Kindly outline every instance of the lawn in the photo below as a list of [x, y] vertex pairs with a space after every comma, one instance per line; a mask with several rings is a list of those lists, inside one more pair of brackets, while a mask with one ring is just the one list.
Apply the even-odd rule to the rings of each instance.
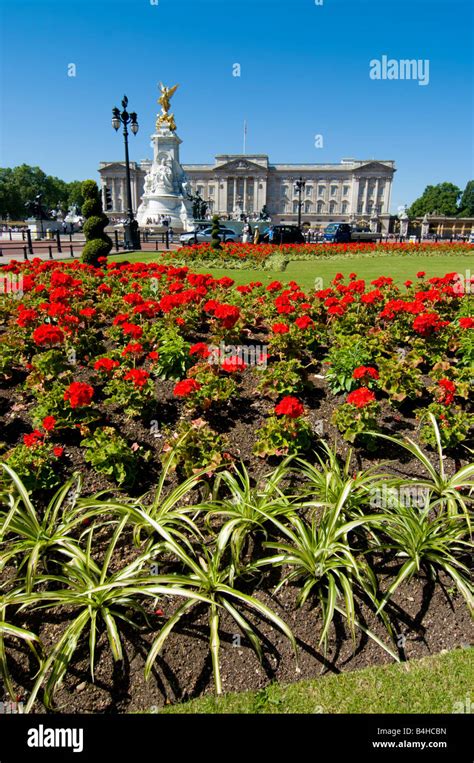
[[351, 672], [288, 685], [272, 684], [257, 692], [230, 693], [219, 698], [207, 696], [186, 703], [165, 707], [161, 713], [200, 713], [204, 714], [251, 713], [332, 713], [431, 713], [471, 712], [470, 705], [466, 703], [474, 681], [473, 649], [458, 649], [450, 652], [407, 663], [367, 668]]
[[[398, 256], [394, 255], [373, 257], [363, 256], [338, 257], [333, 260], [324, 259], [312, 261], [291, 261], [284, 272], [270, 270], [217, 268], [197, 268], [193, 265], [193, 272], [211, 272], [217, 278], [224, 276], [231, 277], [238, 285], [254, 281], [270, 282], [277, 279], [287, 282], [295, 279], [304, 289], [319, 288], [326, 288], [336, 273], [341, 271], [346, 277], [352, 272], [356, 272], [359, 277], [368, 280], [384, 275], [390, 276], [400, 285], [407, 279], [416, 280], [416, 273], [424, 270], [431, 276], [442, 276], [449, 272], [465, 273], [469, 271], [474, 273], [474, 255], [468, 255]], [[147, 262], [160, 260], [160, 253], [150, 252], [139, 252], [128, 254], [110, 256], [111, 261]], [[316, 283], [315, 279], [323, 279]]]

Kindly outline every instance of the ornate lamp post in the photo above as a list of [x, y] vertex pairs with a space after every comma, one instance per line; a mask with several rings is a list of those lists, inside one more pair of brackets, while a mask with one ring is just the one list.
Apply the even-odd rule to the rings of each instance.
[[134, 217], [132, 206], [129, 155], [128, 146], [128, 131], [127, 127], [130, 123], [130, 128], [133, 134], [137, 134], [139, 127], [137, 120], [137, 115], [135, 112], [127, 113], [128, 98], [125, 95], [122, 102], [123, 111], [121, 113], [117, 107], [113, 108], [112, 126], [117, 132], [122, 124], [125, 148], [126, 181], [127, 197], [127, 218], [124, 227], [124, 249], [129, 250], [137, 250], [141, 249], [138, 224]]
[[298, 228], [301, 228], [302, 204], [303, 204], [302, 199], [302, 193], [306, 185], [306, 181], [300, 176], [300, 178], [294, 182], [294, 189], [298, 194]]

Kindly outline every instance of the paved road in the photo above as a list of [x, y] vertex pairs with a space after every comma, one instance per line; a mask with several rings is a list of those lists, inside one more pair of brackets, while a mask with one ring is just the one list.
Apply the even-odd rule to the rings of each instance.
[[[55, 260], [73, 258], [71, 257], [80, 258], [84, 244], [84, 239], [73, 239], [70, 243], [69, 238], [61, 243], [61, 252], [58, 251], [56, 241], [49, 241], [33, 242], [33, 254], [28, 253], [27, 243], [22, 241], [12, 241], [0, 240], [0, 265], [15, 260], [23, 261], [25, 258], [30, 260], [36, 257], [45, 260], [51, 259]], [[155, 242], [146, 242], [142, 244], [142, 251], [166, 251], [163, 244], [160, 242], [157, 249]], [[180, 247], [178, 243], [170, 244], [170, 250], [175, 250]], [[121, 249], [117, 253], [115, 247], [110, 254], [122, 254], [125, 252]]]

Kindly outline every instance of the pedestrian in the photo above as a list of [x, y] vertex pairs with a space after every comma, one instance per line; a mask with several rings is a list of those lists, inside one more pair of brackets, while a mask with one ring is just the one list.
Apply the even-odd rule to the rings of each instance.
[[248, 243], [251, 239], [252, 234], [252, 230], [250, 224], [246, 222], [243, 228], [242, 242], [244, 243]]
[[268, 231], [268, 241], [271, 245], [273, 243], [275, 234], [274, 227], [271, 225], [270, 224]]
[[259, 243], [260, 235], [259, 227], [257, 225], [254, 230], [253, 242], [255, 246], [256, 245]]

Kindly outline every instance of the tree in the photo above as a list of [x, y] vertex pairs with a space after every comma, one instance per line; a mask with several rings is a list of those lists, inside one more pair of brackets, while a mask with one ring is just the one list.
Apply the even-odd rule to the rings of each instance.
[[105, 232], [105, 228], [109, 222], [108, 218], [103, 212], [101, 195], [96, 182], [92, 180], [87, 180], [82, 183], [81, 191], [84, 198], [84, 202], [82, 206], [82, 213], [86, 219], [83, 227], [83, 231], [86, 239], [86, 243], [82, 252], [82, 261], [98, 267], [100, 257], [106, 257], [111, 250], [113, 245], [111, 239]]
[[219, 218], [217, 214], [212, 217], [211, 242], [211, 247], [215, 250], [220, 250], [222, 249], [220, 241], [220, 237], [219, 233], [220, 229], [219, 222]]
[[25, 206], [27, 202], [32, 201], [38, 194], [42, 194], [42, 203], [46, 211], [54, 210], [59, 205], [64, 212], [73, 203], [82, 206], [83, 200], [81, 192], [81, 181], [74, 181], [68, 183], [61, 179], [47, 174], [39, 168], [24, 164], [13, 168], [0, 168], [0, 217], [4, 219], [9, 215], [11, 220], [21, 220], [27, 217]]
[[474, 180], [470, 180], [467, 184], [463, 193], [461, 199], [459, 206], [459, 210], [458, 217], [474, 217]]
[[432, 185], [427, 186], [421, 197], [414, 201], [408, 211], [409, 217], [421, 217], [427, 214], [434, 214], [450, 216], [455, 216], [458, 212], [458, 201], [462, 191], [456, 186], [449, 182], [444, 182], [434, 186]]
[[84, 198], [82, 192], [82, 181], [73, 181], [68, 184], [68, 208], [72, 205], [76, 205], [80, 210], [84, 202]]

